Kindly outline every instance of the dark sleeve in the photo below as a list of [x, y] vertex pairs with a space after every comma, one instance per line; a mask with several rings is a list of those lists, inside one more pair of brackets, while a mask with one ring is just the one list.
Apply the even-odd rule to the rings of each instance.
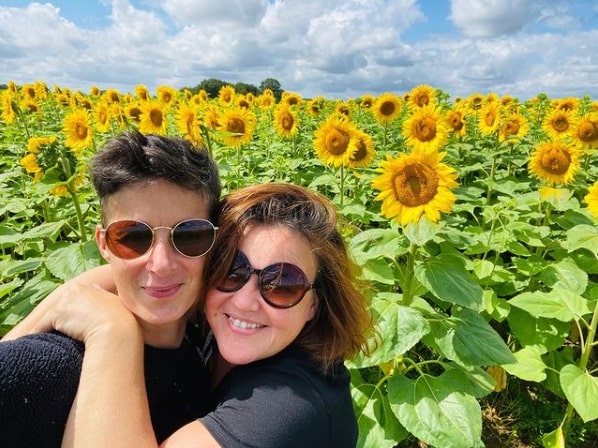
[[223, 391], [216, 409], [200, 420], [222, 447], [228, 448], [245, 447], [278, 448], [307, 447], [311, 448], [330, 447], [329, 441], [330, 433], [329, 410], [322, 397], [313, 386], [300, 375], [269, 367], [250, 369], [236, 367], [226, 378], [219, 389]]
[[60, 446], [65, 426], [78, 386], [83, 356], [83, 344], [58, 333], [49, 333], [27, 336], [14, 340], [0, 343], [0, 446], [5, 447]]

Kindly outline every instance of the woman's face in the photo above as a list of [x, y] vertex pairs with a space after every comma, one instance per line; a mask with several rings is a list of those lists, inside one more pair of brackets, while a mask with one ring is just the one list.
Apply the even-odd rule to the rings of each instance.
[[[205, 257], [188, 258], [178, 253], [170, 244], [170, 231], [166, 229], [155, 229], [154, 245], [146, 253], [134, 259], [120, 259], [108, 249], [104, 233], [99, 228], [96, 232], [96, 240], [103, 256], [110, 264], [117, 289], [126, 307], [137, 316], [144, 331], [146, 343], [157, 346], [170, 346], [179, 344], [184, 331], [188, 311], [198, 300], [203, 279]], [[139, 183], [125, 187], [108, 198], [105, 209], [106, 225], [119, 220], [138, 220], [146, 223], [153, 228], [159, 226], [172, 227], [181, 221], [193, 218], [209, 219], [209, 210], [207, 201], [196, 192], [185, 189], [174, 183], [163, 180], [158, 180], [150, 183]]]
[[[207, 319], [216, 339], [221, 356], [230, 364], [239, 365], [270, 357], [278, 353], [291, 344], [308, 321], [313, 318], [317, 307], [317, 299], [314, 289], [309, 290], [296, 306], [286, 309], [275, 308], [266, 303], [261, 296], [258, 286], [258, 276], [252, 274], [246, 284], [235, 292], [223, 292], [215, 288], [208, 291], [205, 304], [205, 311]], [[238, 249], [245, 254], [253, 268], [260, 269], [275, 263], [285, 262], [294, 264], [303, 270], [310, 284], [314, 282], [317, 270], [316, 259], [308, 242], [295, 232], [282, 226], [251, 226], [246, 229], [239, 243]]]

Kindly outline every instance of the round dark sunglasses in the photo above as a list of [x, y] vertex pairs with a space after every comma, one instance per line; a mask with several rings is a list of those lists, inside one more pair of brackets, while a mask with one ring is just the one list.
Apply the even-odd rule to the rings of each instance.
[[166, 229], [170, 231], [170, 242], [173, 248], [180, 254], [189, 258], [203, 257], [212, 247], [215, 240], [216, 228], [210, 221], [203, 219], [189, 219], [177, 223], [174, 227], [158, 226], [153, 228], [146, 223], [134, 220], [120, 220], [111, 223], [103, 230], [108, 248], [113, 254], [122, 259], [133, 259], [141, 256], [151, 249], [155, 241], [155, 231], [159, 229]]
[[304, 272], [296, 265], [282, 262], [269, 265], [262, 269], [256, 269], [251, 266], [245, 254], [238, 251], [225, 279], [217, 286], [218, 290], [225, 292], [233, 292], [242, 288], [248, 281], [252, 274], [258, 275], [258, 285], [260, 293], [265, 302], [275, 308], [287, 309], [298, 304], [309, 290], [313, 289], [315, 284], [310, 284]]

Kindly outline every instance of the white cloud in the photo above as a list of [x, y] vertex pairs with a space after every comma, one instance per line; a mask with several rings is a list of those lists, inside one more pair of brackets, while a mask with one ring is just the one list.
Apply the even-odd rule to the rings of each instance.
[[508, 34], [521, 30], [530, 18], [531, 4], [531, 0], [451, 0], [451, 18], [456, 26], [466, 35], [474, 37], [490, 37]]

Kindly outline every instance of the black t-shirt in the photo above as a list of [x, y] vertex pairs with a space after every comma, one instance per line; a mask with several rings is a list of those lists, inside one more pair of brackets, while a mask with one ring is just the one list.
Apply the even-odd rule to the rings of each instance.
[[[28, 335], [15, 340], [0, 343], [0, 447], [60, 447], [65, 426], [78, 386], [84, 351], [83, 344], [58, 333]], [[177, 429], [206, 413], [209, 380], [207, 370], [194, 342], [195, 335], [190, 327], [182, 344], [178, 349], [162, 349], [146, 346], [144, 355], [146, 386], [152, 422], [159, 443]]]
[[264, 448], [350, 448], [357, 444], [357, 424], [350, 393], [350, 376], [344, 365], [340, 363], [327, 375], [322, 374], [315, 363], [301, 350], [290, 348], [271, 358], [234, 368], [226, 375], [213, 394], [213, 405], [216, 409], [199, 419], [223, 448], [247, 447]]

